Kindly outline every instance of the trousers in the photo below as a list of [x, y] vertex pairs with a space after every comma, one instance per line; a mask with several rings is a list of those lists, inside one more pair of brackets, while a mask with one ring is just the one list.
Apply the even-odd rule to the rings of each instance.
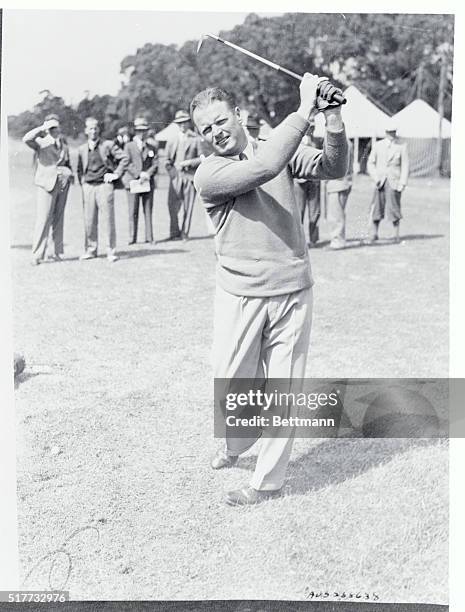
[[331, 240], [331, 246], [344, 246], [346, 238], [346, 212], [345, 212], [347, 201], [351, 190], [350, 188], [345, 191], [331, 192], [327, 194], [327, 210], [328, 220], [330, 224]]
[[153, 236], [152, 217], [153, 211], [154, 191], [152, 188], [149, 192], [138, 194], [134, 194], [127, 190], [128, 204], [129, 226], [128, 236], [129, 242], [137, 242], [138, 224], [140, 202], [142, 202], [145, 224], [145, 238], [146, 242], [153, 242]]
[[101, 183], [93, 185], [83, 182], [82, 187], [85, 233], [85, 249], [87, 253], [97, 254], [98, 242], [98, 226], [99, 216], [104, 221], [106, 240], [107, 254], [113, 254], [116, 246], [116, 235], [114, 205], [114, 186], [110, 183]]
[[[301, 380], [304, 376], [309, 346], [313, 303], [313, 293], [311, 288], [284, 295], [269, 297], [249, 297], [232, 295], [218, 286], [215, 299], [214, 336], [212, 353], [214, 376], [218, 378], [272, 379], [277, 378], [288, 379], [290, 392], [299, 393], [302, 388]], [[277, 490], [282, 487], [293, 444], [294, 428], [289, 427], [279, 432], [279, 437], [267, 437], [263, 435], [255, 469], [250, 485], [257, 490]], [[256, 440], [252, 439], [226, 438], [227, 454], [238, 455], [250, 448]]]
[[304, 222], [306, 209], [308, 208], [308, 216], [309, 240], [310, 244], [316, 244], [319, 239], [319, 230], [318, 223], [321, 211], [320, 185], [320, 181], [310, 181], [302, 182], [294, 181], [296, 201], [301, 212], [301, 219], [303, 224]]
[[[63, 255], [63, 247], [64, 213], [69, 187], [69, 182], [64, 188], [58, 179], [51, 193], [40, 187], [37, 188], [37, 208], [35, 225], [33, 237], [32, 252], [33, 258], [39, 260], [44, 258], [48, 244], [54, 255]], [[50, 228], [51, 230], [51, 242], [50, 239]]]
[[[188, 236], [190, 230], [193, 210], [196, 194], [192, 176], [187, 176], [180, 172], [173, 173], [170, 177], [170, 182], [168, 194], [168, 207], [170, 219], [170, 237], [176, 237], [182, 234]], [[179, 226], [179, 213], [182, 209], [181, 228]]]

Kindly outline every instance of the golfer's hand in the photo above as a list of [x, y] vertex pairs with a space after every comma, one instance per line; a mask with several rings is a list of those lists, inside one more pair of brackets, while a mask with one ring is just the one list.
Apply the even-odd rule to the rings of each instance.
[[300, 84], [300, 105], [297, 111], [304, 119], [308, 120], [316, 112], [317, 90], [320, 79], [317, 75], [313, 75], [309, 73], [305, 73]]

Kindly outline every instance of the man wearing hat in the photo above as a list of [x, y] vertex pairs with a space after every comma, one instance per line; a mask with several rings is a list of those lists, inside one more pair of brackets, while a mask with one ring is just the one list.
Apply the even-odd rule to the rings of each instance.
[[[184, 110], [178, 110], [173, 121], [178, 126], [179, 130], [175, 137], [168, 140], [166, 146], [166, 168], [170, 178], [170, 185], [168, 195], [168, 206], [170, 218], [170, 239], [176, 239], [187, 238], [189, 234], [193, 209], [196, 193], [193, 182], [194, 173], [201, 161], [202, 152], [199, 137], [192, 131], [190, 117]], [[182, 217], [181, 228], [179, 227], [178, 214], [182, 208]]]
[[23, 142], [35, 151], [36, 163], [35, 183], [38, 187], [37, 194], [37, 210], [32, 249], [32, 265], [38, 265], [44, 260], [51, 228], [52, 243], [49, 247], [54, 251], [50, 254], [52, 259], [60, 260], [63, 254], [63, 236], [64, 214], [68, 191], [73, 178], [70, 162], [68, 145], [60, 134], [60, 125], [57, 115], [48, 115], [42, 125], [29, 131], [23, 138]]
[[116, 237], [114, 203], [114, 182], [121, 178], [127, 165], [128, 161], [126, 154], [110, 140], [100, 140], [100, 130], [98, 120], [92, 117], [88, 117], [85, 122], [85, 130], [88, 140], [78, 148], [77, 175], [82, 188], [85, 229], [85, 251], [80, 259], [89, 260], [97, 257], [98, 239], [98, 219], [103, 217], [105, 226], [107, 258], [110, 263], [118, 260], [116, 253]]
[[386, 127], [386, 137], [375, 143], [369, 156], [367, 167], [368, 173], [375, 182], [375, 188], [370, 212], [368, 244], [373, 244], [379, 238], [379, 224], [381, 219], [385, 218], [393, 223], [394, 231], [394, 243], [400, 243], [399, 232], [401, 216], [401, 195], [408, 181], [409, 169], [409, 163], [407, 147], [406, 143], [401, 143], [397, 137], [397, 129], [394, 121], [390, 120]]
[[128, 244], [133, 244], [137, 242], [138, 219], [140, 202], [142, 202], [145, 221], [145, 242], [152, 243], [153, 239], [152, 217], [155, 182], [154, 177], [158, 170], [158, 151], [152, 140], [147, 142], [149, 126], [145, 118], [136, 118], [134, 122], [135, 135], [132, 141], [126, 143], [124, 151], [129, 161], [122, 179], [127, 191], [129, 220]]

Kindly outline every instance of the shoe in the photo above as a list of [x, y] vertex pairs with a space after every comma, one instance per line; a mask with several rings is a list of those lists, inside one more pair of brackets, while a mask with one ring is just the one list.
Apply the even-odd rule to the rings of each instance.
[[331, 245], [331, 244], [326, 248], [329, 250], [333, 251], [342, 250], [346, 248], [346, 244], [337, 244]]
[[182, 238], [181, 234], [175, 234], [177, 235], [170, 236], [168, 239], [169, 241], [182, 240]]
[[97, 257], [97, 255], [95, 253], [87, 252], [83, 254], [82, 254], [79, 259], [83, 261], [85, 260], [89, 260]]
[[374, 244], [378, 241], [378, 237], [375, 237], [371, 238], [363, 239], [362, 244], [365, 245], [369, 246]]
[[224, 449], [219, 449], [216, 453], [212, 460], [210, 464], [212, 468], [216, 470], [231, 467], [233, 467], [236, 463], [239, 456], [227, 455]]
[[113, 263], [119, 260], [119, 257], [116, 255], [112, 254], [108, 254], [107, 256], [107, 260], [112, 263]]
[[136, 244], [136, 241], [128, 241], [128, 245], [130, 245], [128, 246]]
[[255, 505], [277, 497], [280, 495], [280, 489], [271, 491], [259, 491], [249, 486], [241, 489], [228, 492], [225, 500], [227, 505], [234, 506], [242, 506]]
[[47, 256], [47, 261], [54, 261], [58, 262], [63, 261], [62, 256], [59, 254], [51, 254]]
[[37, 266], [40, 265], [42, 260], [35, 258], [34, 257], [31, 261], [31, 265], [33, 266]]

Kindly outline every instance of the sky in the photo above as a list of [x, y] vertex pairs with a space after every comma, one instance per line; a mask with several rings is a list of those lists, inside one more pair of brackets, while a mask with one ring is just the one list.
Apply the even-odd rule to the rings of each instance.
[[[39, 92], [47, 88], [55, 95], [63, 97], [67, 103], [76, 103], [85, 97], [85, 91], [89, 89], [90, 95], [116, 94], [121, 83], [120, 62], [127, 55], [133, 54], [146, 43], [181, 44], [188, 40], [196, 39], [206, 32], [218, 33], [222, 30], [227, 30], [244, 21], [248, 12], [189, 12], [121, 11], [33, 10], [4, 10], [4, 97], [5, 109], [8, 114], [16, 114], [30, 108], [41, 99]], [[261, 13], [270, 16], [277, 13]]]

